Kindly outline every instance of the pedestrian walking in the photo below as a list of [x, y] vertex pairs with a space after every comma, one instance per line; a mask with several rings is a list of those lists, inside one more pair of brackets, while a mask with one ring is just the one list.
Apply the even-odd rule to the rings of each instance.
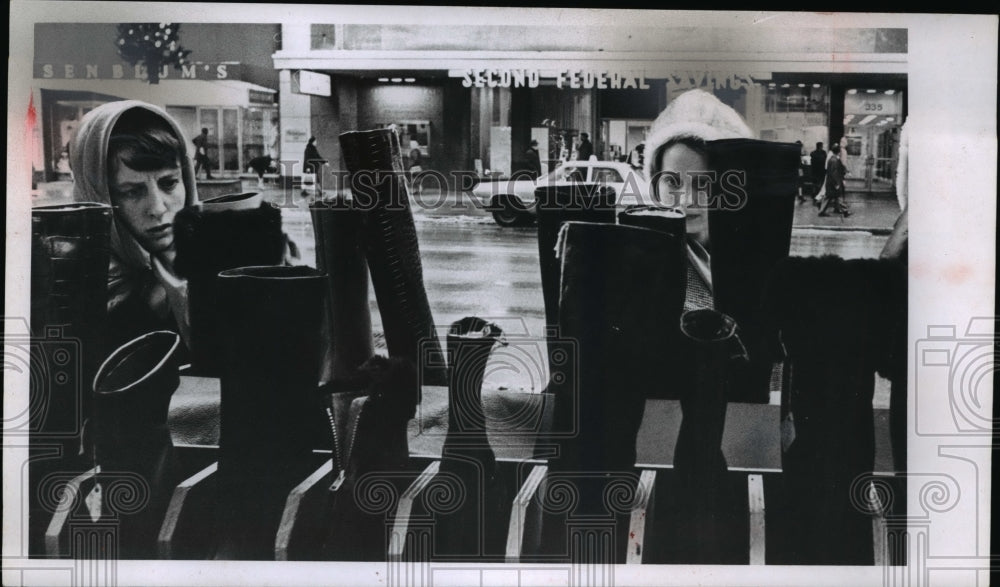
[[[315, 188], [319, 194], [322, 194], [322, 167], [328, 162], [320, 153], [316, 145], [316, 139], [313, 135], [309, 139], [305, 148], [303, 158], [303, 173], [310, 173], [315, 175]], [[303, 195], [307, 195], [307, 190], [303, 189]]]
[[579, 160], [588, 162], [593, 154], [593, 146], [586, 132], [580, 134], [581, 138], [577, 151]]
[[211, 173], [211, 164], [207, 152], [209, 147], [208, 140], [208, 128], [202, 128], [201, 133], [192, 140], [196, 148], [195, 153], [195, 161], [194, 176], [197, 177], [202, 167], [204, 167], [206, 174], [206, 179], [214, 179]]
[[810, 154], [811, 179], [814, 191], [813, 196], [817, 195], [821, 189], [825, 177], [826, 169], [827, 152], [823, 149], [823, 142], [816, 142], [816, 148]]
[[819, 216], [824, 217], [829, 216], [827, 210], [833, 205], [834, 212], [846, 218], [852, 214], [844, 203], [845, 189], [844, 179], [847, 171], [840, 157], [841, 148], [839, 144], [833, 144], [830, 150], [831, 155], [827, 163], [825, 184], [826, 196], [820, 209]]

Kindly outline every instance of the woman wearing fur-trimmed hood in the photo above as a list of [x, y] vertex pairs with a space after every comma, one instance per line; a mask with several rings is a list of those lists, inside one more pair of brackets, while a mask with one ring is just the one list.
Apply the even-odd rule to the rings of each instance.
[[[645, 174], [652, 182], [661, 204], [682, 206], [686, 210], [691, 259], [699, 273], [710, 283], [710, 245], [708, 235], [707, 209], [694, 206], [693, 188], [689, 173], [709, 170], [706, 146], [708, 142], [722, 139], [753, 138], [754, 133], [739, 114], [710, 93], [699, 89], [685, 92], [673, 99], [652, 124], [645, 142]], [[670, 183], [664, 172], [678, 173], [683, 183], [682, 188]], [[679, 188], [684, 193], [679, 202], [665, 201], [665, 197], [677, 193]]]

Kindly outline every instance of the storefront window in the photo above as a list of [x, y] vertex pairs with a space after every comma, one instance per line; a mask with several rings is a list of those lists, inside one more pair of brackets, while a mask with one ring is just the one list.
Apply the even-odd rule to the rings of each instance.
[[245, 166], [254, 158], [269, 155], [277, 160], [278, 157], [277, 146], [279, 135], [279, 114], [276, 108], [252, 107], [243, 111], [243, 161]]
[[829, 88], [818, 84], [769, 84], [765, 96], [765, 112], [804, 112], [827, 113], [829, 109]]
[[[398, 133], [405, 167], [408, 168], [412, 165], [418, 163], [417, 159], [430, 158], [430, 122], [425, 120], [404, 120], [391, 123], [378, 124], [378, 128], [395, 127]], [[418, 157], [415, 152], [420, 152]]]
[[239, 114], [237, 108], [224, 108], [222, 111], [222, 142], [223, 146], [222, 159], [222, 170], [226, 172], [239, 172], [241, 168], [239, 158], [240, 154], [239, 147]]

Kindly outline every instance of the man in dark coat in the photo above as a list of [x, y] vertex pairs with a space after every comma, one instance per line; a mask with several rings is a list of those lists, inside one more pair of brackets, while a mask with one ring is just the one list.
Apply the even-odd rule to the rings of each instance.
[[586, 161], [590, 159], [591, 155], [593, 155], [593, 146], [589, 139], [588, 133], [581, 133], [581, 138], [578, 150], [578, 159], [582, 161]]
[[827, 154], [823, 147], [823, 142], [817, 142], [815, 150], [810, 153], [810, 162], [812, 183], [817, 194], [821, 188], [824, 180]]
[[537, 140], [532, 140], [529, 147], [526, 152], [527, 169], [531, 175], [531, 179], [537, 179], [541, 173], [541, 166]]
[[206, 174], [206, 179], [213, 179], [211, 172], [211, 167], [209, 158], [207, 154], [208, 144], [208, 128], [202, 128], [201, 133], [192, 140], [196, 148], [195, 153], [195, 165], [194, 174], [196, 178], [202, 167], [204, 167]]

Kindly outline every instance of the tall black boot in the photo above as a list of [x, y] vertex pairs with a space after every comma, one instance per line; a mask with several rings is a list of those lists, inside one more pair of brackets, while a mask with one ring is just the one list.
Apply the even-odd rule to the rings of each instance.
[[388, 528], [393, 513], [380, 498], [386, 490], [400, 494], [405, 491], [408, 479], [405, 475], [409, 468], [407, 425], [415, 414], [419, 392], [417, 368], [409, 359], [383, 357], [377, 355], [361, 366], [356, 379], [351, 382], [338, 382], [341, 388], [331, 398], [334, 402], [351, 398], [343, 429], [344, 473], [330, 490], [330, 530], [322, 547], [324, 560], [374, 561], [386, 559]]
[[[549, 334], [557, 331], [561, 264], [555, 249], [559, 232], [563, 223], [571, 221], [615, 224], [615, 192], [613, 188], [596, 184], [575, 184], [571, 185], [550, 185], [538, 187], [535, 192], [536, 199], [539, 260], [545, 315], [546, 336], [551, 343], [557, 339]], [[554, 349], [548, 349], [550, 357]]]
[[167, 331], [155, 331], [134, 339], [111, 354], [101, 367], [94, 381], [95, 417], [95, 460], [101, 469], [101, 474], [113, 480], [123, 474], [140, 476], [149, 494], [138, 488], [139, 500], [148, 500], [138, 512], [113, 512], [119, 515], [119, 557], [146, 559], [155, 557], [156, 537], [173, 490], [182, 477], [175, 455], [167, 420], [170, 401], [179, 384], [177, 352], [181, 345], [180, 335]]
[[794, 439], [783, 455], [783, 475], [791, 501], [787, 511], [786, 541], [779, 564], [838, 564], [869, 565], [873, 563], [871, 519], [864, 505], [864, 491], [851, 495], [855, 480], [871, 474], [874, 467], [873, 399], [876, 369], [895, 351], [894, 308], [898, 305], [897, 270], [891, 262], [872, 259], [843, 260], [832, 256], [816, 258], [788, 258], [777, 267], [767, 295], [767, 305], [787, 350], [791, 370], [789, 408], [794, 420]]
[[714, 309], [729, 315], [738, 323], [750, 357], [748, 366], [731, 371], [730, 401], [765, 403], [769, 401], [771, 371], [776, 357], [761, 317], [761, 298], [765, 283], [775, 263], [788, 256], [797, 190], [799, 159], [799, 145], [748, 139], [725, 139], [708, 143], [708, 166], [719, 175], [712, 187], [713, 200], [709, 207], [709, 228]]
[[[618, 223], [624, 225], [642, 227], [660, 231], [674, 236], [678, 246], [684, 247], [687, 240], [686, 215], [683, 209], [649, 205], [633, 207], [618, 213]], [[680, 392], [686, 387], [675, 378], [676, 385], [659, 385], [651, 389], [648, 397], [662, 399], [680, 399]], [[661, 360], [670, 364], [673, 372], [678, 374], [687, 373], [687, 364], [680, 353], [664, 353]], [[683, 347], [683, 337], [679, 328], [663, 333], [665, 348], [676, 349]], [[680, 304], [684, 306], [688, 293], [687, 283], [690, 270], [677, 277], [683, 279], [684, 287], [675, 292], [681, 297]], [[671, 300], [670, 304], [675, 304], [678, 300]]]
[[424, 286], [421, 257], [403, 169], [398, 135], [393, 129], [346, 132], [339, 137], [347, 170], [350, 174], [355, 205], [366, 211], [365, 243], [367, 258], [390, 357], [405, 358], [415, 362], [423, 385], [447, 385], [447, 375], [441, 347]]
[[659, 206], [644, 205], [631, 207], [618, 213], [618, 223], [631, 226], [638, 226], [661, 231], [678, 237], [683, 240], [687, 239], [686, 214], [683, 209]]
[[481, 390], [486, 367], [492, 349], [503, 335], [500, 328], [479, 318], [468, 317], [452, 324], [447, 339], [447, 346], [450, 366], [448, 428], [443, 448], [440, 470], [442, 482], [459, 486], [462, 503], [457, 511], [436, 515], [434, 557], [440, 560], [467, 560], [503, 559], [506, 522], [502, 514], [505, 496], [501, 490], [502, 485], [496, 477], [496, 459], [486, 433], [486, 421], [481, 398]]
[[686, 260], [682, 240], [667, 233], [638, 227], [592, 223], [570, 222], [563, 229], [561, 247], [562, 274], [559, 307], [560, 336], [575, 343], [577, 367], [561, 384], [551, 386], [556, 394], [556, 433], [574, 429], [579, 435], [564, 442], [559, 465], [582, 470], [614, 471], [632, 468], [635, 462], [635, 437], [650, 386], [670, 384], [674, 377], [662, 359], [664, 348], [653, 341], [670, 340], [678, 329], [683, 306], [686, 277]]
[[218, 275], [221, 271], [240, 267], [274, 265], [282, 264], [284, 258], [287, 239], [282, 230], [281, 209], [260, 200], [260, 194], [244, 193], [216, 197], [178, 211], [174, 221], [176, 251], [175, 269], [178, 275], [187, 279], [190, 329], [191, 370], [195, 375], [219, 377], [223, 370], [222, 326], [218, 317], [220, 313]]
[[218, 279], [220, 332], [224, 350], [221, 382], [218, 518], [219, 545], [216, 559], [263, 559], [272, 557], [275, 535], [287, 493], [318, 465], [311, 450], [330, 447], [329, 426], [318, 389], [322, 350], [320, 341], [326, 276], [314, 269], [303, 266], [243, 267], [221, 272]]
[[[560, 336], [576, 345], [576, 366], [565, 379], [551, 383], [556, 402], [553, 432], [558, 438], [559, 455], [550, 460], [549, 471], [553, 484], [562, 476], [575, 487], [580, 499], [574, 515], [627, 520], [628, 508], [609, 512], [605, 494], [614, 486], [635, 492], [636, 439], [650, 385], [669, 385], [673, 377], [661, 356], [670, 351], [663, 344], [678, 327], [683, 304], [686, 269], [683, 241], [668, 233], [637, 227], [595, 223], [568, 222], [562, 230], [560, 246], [562, 269], [559, 309]], [[583, 529], [584, 535], [567, 534], [566, 520], [556, 516], [543, 524], [544, 541], [552, 548], [564, 549], [597, 528]], [[594, 562], [621, 562], [625, 543], [619, 522], [610, 539], [613, 544], [601, 548]]]
[[327, 349], [325, 354], [321, 380], [331, 381], [355, 376], [359, 367], [374, 355], [374, 347], [369, 302], [368, 285], [369, 281], [364, 242], [364, 212], [345, 199], [339, 198], [332, 202], [318, 202], [309, 207], [315, 236], [317, 268], [326, 274], [328, 292], [323, 336]]
[[30, 376], [28, 426], [31, 448], [29, 471], [29, 553], [42, 553], [45, 527], [51, 517], [52, 511], [42, 511], [37, 489], [43, 478], [51, 472], [82, 471], [88, 464], [82, 456], [84, 428], [91, 410], [93, 377], [106, 353], [105, 324], [107, 320], [108, 284], [112, 207], [97, 202], [33, 207], [32, 212], [31, 257], [31, 333], [37, 343], [29, 348]]
[[735, 320], [712, 309], [688, 311], [681, 317], [681, 329], [687, 342], [681, 353], [692, 373], [689, 385], [681, 397], [682, 419], [674, 456], [674, 489], [679, 517], [675, 525], [675, 562], [685, 564], [746, 564], [746, 551], [740, 548], [740, 531], [744, 526], [735, 496], [727, 479], [727, 464], [722, 451], [722, 444], [727, 408], [725, 375], [731, 362], [746, 359], [746, 354], [738, 335]]

